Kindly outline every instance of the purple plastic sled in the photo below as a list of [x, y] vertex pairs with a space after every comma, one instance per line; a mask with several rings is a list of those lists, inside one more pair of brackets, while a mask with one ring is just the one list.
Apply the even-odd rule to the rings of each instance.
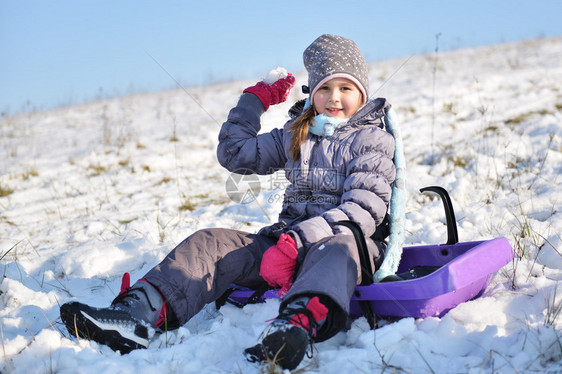
[[[351, 300], [351, 315], [357, 317], [363, 315], [363, 309], [359, 303], [363, 301], [368, 302], [376, 316], [396, 318], [406, 317], [423, 318], [431, 316], [440, 317], [461, 303], [476, 298], [481, 295], [489, 284], [494, 273], [510, 262], [514, 256], [507, 238], [497, 238], [486, 241], [457, 243], [452, 245], [409, 246], [404, 248], [398, 272], [404, 273], [414, 269], [427, 269], [433, 267], [440, 267], [429, 274], [415, 279], [376, 283], [366, 286], [357, 286], [355, 294]], [[238, 303], [244, 304], [254, 295], [255, 290], [238, 289], [229, 295], [230, 299]], [[278, 298], [277, 290], [267, 290], [257, 301], [269, 298]]]
[[476, 298], [481, 295], [489, 284], [494, 273], [511, 261], [514, 255], [507, 239], [498, 238], [487, 241], [458, 243], [453, 245], [436, 245], [404, 247], [403, 253], [398, 272], [406, 272], [417, 267], [428, 267], [439, 266], [438, 269], [427, 275], [415, 279], [390, 282], [374, 283], [368, 286], [356, 286], [356, 293], [351, 302], [351, 315], [362, 315], [362, 310], [359, 306], [359, 301], [368, 301], [375, 315], [383, 317], [406, 317], [423, 318], [431, 316], [440, 317], [460, 303]]
[[[378, 283], [372, 283], [372, 277], [364, 277], [351, 300], [350, 313], [352, 317], [366, 316], [372, 328], [376, 326], [375, 317], [390, 318], [401, 318], [406, 317], [423, 318], [431, 316], [440, 317], [459, 304], [479, 297], [485, 290], [489, 284], [493, 275], [513, 259], [513, 251], [507, 239], [502, 237], [483, 241], [459, 242], [453, 209], [448, 193], [441, 187], [432, 186], [420, 190], [435, 192], [440, 195], [443, 201], [447, 221], [448, 239], [446, 244], [414, 246], [404, 247], [399, 267], [396, 275], [387, 277]], [[269, 298], [278, 298], [277, 290], [253, 290], [236, 287], [225, 294], [223, 302], [228, 301], [240, 306], [250, 303], [259, 302]], [[373, 274], [370, 268], [370, 262], [363, 259], [368, 252], [360, 229], [352, 222], [344, 221], [338, 223], [346, 226], [354, 232], [362, 258], [362, 266], [368, 265], [363, 274]]]

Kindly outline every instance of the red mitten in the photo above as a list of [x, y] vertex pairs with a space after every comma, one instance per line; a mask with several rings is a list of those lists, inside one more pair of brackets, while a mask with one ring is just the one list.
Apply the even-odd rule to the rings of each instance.
[[282, 234], [277, 244], [271, 247], [264, 253], [261, 264], [260, 274], [270, 286], [276, 287], [280, 287], [279, 296], [284, 296], [288, 291], [292, 285], [293, 275], [297, 262], [298, 253], [296, 243], [290, 235], [286, 234]]
[[295, 84], [295, 77], [290, 73], [288, 73], [283, 69], [278, 68], [271, 71], [267, 78], [253, 86], [247, 88], [242, 92], [247, 93], [251, 93], [257, 96], [263, 104], [265, 111], [272, 105], [278, 104], [284, 102], [287, 98], [291, 89]]

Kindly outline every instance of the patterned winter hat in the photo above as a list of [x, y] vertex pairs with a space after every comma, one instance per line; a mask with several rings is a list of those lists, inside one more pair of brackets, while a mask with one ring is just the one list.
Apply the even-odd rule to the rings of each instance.
[[362, 92], [364, 102], [367, 102], [369, 85], [368, 80], [368, 71], [366, 62], [359, 48], [352, 40], [337, 35], [324, 34], [317, 38], [311, 45], [307, 47], [303, 54], [303, 59], [305, 67], [308, 72], [308, 90], [311, 99], [322, 84], [331, 79], [340, 77], [349, 79], [355, 83]]

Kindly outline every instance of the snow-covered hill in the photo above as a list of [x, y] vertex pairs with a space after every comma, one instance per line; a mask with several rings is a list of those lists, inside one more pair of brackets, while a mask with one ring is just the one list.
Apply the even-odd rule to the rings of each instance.
[[[75, 299], [105, 307], [118, 292], [122, 272], [129, 271], [134, 281], [160, 261], [175, 245], [197, 229], [216, 226], [254, 231], [276, 219], [284, 177], [277, 175], [262, 178], [259, 200], [243, 205], [229, 200], [225, 185], [229, 174], [217, 164], [215, 153], [219, 128], [243, 88], [254, 82], [244, 81], [183, 90], [138, 95], [0, 119], [0, 323], [1, 331], [0, 372], [9, 373], [258, 373], [260, 368], [245, 361], [241, 350], [253, 344], [268, 320], [276, 315], [278, 300], [239, 309], [228, 305], [217, 312], [212, 304], [184, 326], [157, 338], [148, 349], [122, 356], [103, 346], [70, 337], [59, 320], [59, 304]], [[364, 317], [355, 321], [350, 330], [316, 346], [315, 360], [306, 360], [299, 368], [319, 373], [386, 372], [442, 373], [515, 372], [562, 372], [562, 176], [562, 37], [420, 56], [378, 63], [371, 64], [371, 87], [393, 103], [401, 119], [408, 166], [407, 243], [444, 243], [446, 233], [441, 203], [417, 192], [423, 186], [440, 185], [448, 189], [454, 201], [461, 241], [507, 236], [516, 254], [516, 260], [497, 273], [484, 296], [455, 308], [442, 318], [404, 319], [371, 332]], [[271, 108], [263, 117], [263, 131], [283, 124], [290, 104], [302, 96], [295, 88], [288, 103]], [[297, 87], [306, 83], [304, 74], [297, 72]]]

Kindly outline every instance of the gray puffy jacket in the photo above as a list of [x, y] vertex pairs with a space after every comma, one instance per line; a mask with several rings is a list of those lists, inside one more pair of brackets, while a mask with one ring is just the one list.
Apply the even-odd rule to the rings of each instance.
[[369, 102], [350, 118], [347, 124], [336, 130], [332, 136], [321, 137], [311, 134], [301, 146], [301, 157], [294, 163], [289, 152], [291, 134], [286, 130], [294, 118], [288, 121], [282, 129], [275, 129], [267, 133], [258, 134], [261, 128], [260, 117], [264, 111], [262, 104], [253, 94], [246, 93], [242, 95], [237, 106], [230, 111], [228, 118], [221, 128], [217, 153], [219, 163], [230, 171], [242, 171], [264, 175], [284, 168], [286, 178], [290, 183], [285, 192], [283, 206], [278, 223], [263, 230], [267, 234], [279, 228], [296, 232], [305, 246], [332, 235], [336, 233], [329, 223], [348, 219], [359, 224], [366, 238], [371, 237], [386, 215], [391, 195], [391, 185], [395, 178], [395, 167], [393, 161], [395, 143], [393, 136], [384, 130], [383, 115], [391, 106], [385, 99], [377, 99]]

